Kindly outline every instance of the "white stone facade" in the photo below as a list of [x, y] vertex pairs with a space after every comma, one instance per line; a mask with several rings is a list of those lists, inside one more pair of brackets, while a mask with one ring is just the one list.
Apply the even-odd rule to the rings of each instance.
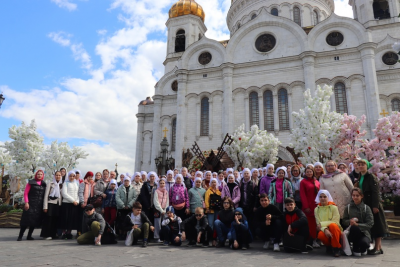
[[[391, 44], [400, 41], [400, 22], [397, 16], [400, 12], [399, 0], [388, 0], [391, 18], [375, 20], [372, 6], [373, 0], [350, 0], [349, 4], [353, 7], [355, 19], [341, 17], [334, 14], [334, 2], [330, 0], [302, 0], [294, 1], [272, 0], [234, 0], [227, 16], [227, 23], [232, 36], [229, 41], [219, 41], [208, 39], [204, 35], [207, 29], [199, 16], [187, 15], [169, 19], [166, 24], [168, 28], [168, 41], [164, 75], [155, 86], [154, 103], [140, 104], [137, 116], [138, 120], [135, 171], [155, 169], [154, 158], [158, 156], [164, 128], [169, 130], [167, 137], [171, 148], [172, 138], [172, 123], [176, 118], [176, 140], [175, 151], [169, 152], [176, 160], [176, 167], [181, 167], [182, 159], [182, 151], [192, 147], [195, 140], [202, 150], [218, 149], [226, 133], [233, 133], [238, 126], [244, 123], [250, 129], [250, 113], [249, 95], [253, 92], [258, 93], [259, 127], [265, 129], [263, 93], [269, 89], [273, 96], [273, 125], [273, 131], [282, 143], [279, 155], [282, 159], [293, 160], [290, 154], [285, 148], [290, 142], [290, 130], [292, 126], [291, 112], [303, 108], [303, 92], [308, 88], [314, 90], [316, 85], [323, 84], [335, 85], [339, 82], [345, 85], [346, 104], [348, 113], [358, 116], [367, 115], [367, 128], [369, 137], [383, 109], [392, 113], [392, 101], [400, 98], [400, 62], [389, 66], [382, 61], [383, 54], [392, 51]], [[282, 130], [280, 124], [278, 93], [281, 88], [286, 90], [288, 99], [287, 104], [289, 122], [289, 129]], [[265, 33], [275, 36], [276, 42], [274, 48], [267, 52], [259, 52], [255, 45], [256, 38]], [[209, 109], [208, 136], [201, 135], [201, 100], [205, 97], [209, 98]], [[175, 35], [180, 28], [185, 31], [186, 43], [184, 52], [175, 53]], [[333, 31], [342, 33], [344, 39], [340, 45], [332, 46], [327, 43], [326, 38]], [[199, 55], [208, 51], [213, 57], [207, 65], [199, 64]], [[294, 23], [293, 10], [297, 6], [301, 11], [301, 23]], [[336, 110], [336, 99], [333, 95], [332, 100], [332, 109]], [[315, 26], [313, 16], [315, 10], [319, 17]], [[178, 84], [177, 91], [172, 90], [172, 84], [176, 80]], [[278, 16], [270, 14], [272, 8], [278, 9]]]

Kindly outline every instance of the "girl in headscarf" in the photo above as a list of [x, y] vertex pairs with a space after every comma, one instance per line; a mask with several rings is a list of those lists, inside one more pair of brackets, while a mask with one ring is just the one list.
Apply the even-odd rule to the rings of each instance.
[[141, 171], [141, 182], [143, 183], [147, 181], [148, 175], [146, 171]]
[[168, 192], [165, 187], [166, 183], [166, 179], [162, 178], [159, 182], [159, 186], [154, 192], [153, 200], [154, 206], [154, 228], [155, 226], [154, 237], [156, 239], [158, 239], [157, 243], [161, 243], [160, 236], [159, 234], [161, 229], [161, 223], [165, 215], [166, 211], [166, 209], [169, 205], [169, 196]]
[[21, 241], [23, 236], [26, 229], [29, 228], [27, 240], [33, 240], [32, 235], [35, 227], [40, 227], [43, 217], [43, 201], [46, 187], [46, 183], [43, 181], [44, 177], [44, 170], [38, 170], [35, 174], [34, 179], [30, 179], [25, 188], [24, 193], [24, 200], [25, 204], [23, 213], [21, 218], [20, 225], [20, 230], [19, 235], [17, 241]]
[[71, 230], [77, 229], [78, 219], [78, 210], [79, 198], [78, 193], [79, 187], [75, 180], [76, 175], [75, 171], [70, 171], [67, 176], [67, 179], [64, 184], [62, 190], [62, 198], [63, 196], [61, 210], [62, 215], [61, 216], [61, 220], [63, 223], [63, 229], [66, 231], [62, 238], [65, 239], [72, 239]]
[[78, 185], [82, 183], [84, 181], [81, 177], [81, 171], [79, 170], [75, 170], [76, 175], [75, 180], [78, 184]]
[[80, 236], [82, 229], [82, 222], [84, 210], [90, 199], [90, 198], [94, 197], [94, 190], [95, 182], [93, 179], [93, 172], [88, 171], [85, 176], [83, 180], [84, 182], [79, 185], [78, 195], [79, 197], [79, 204], [80, 208], [78, 210], [78, 226], [77, 224], [78, 230], [78, 236]]
[[271, 182], [270, 188], [269, 195], [270, 200], [273, 205], [277, 206], [280, 211], [283, 212], [285, 208], [284, 205], [284, 199], [288, 197], [293, 197], [292, 186], [290, 182], [286, 179], [287, 177], [286, 167], [279, 167], [276, 171], [276, 173], [277, 179]]
[[[316, 206], [315, 200], [320, 188], [320, 185], [318, 181], [315, 176], [315, 172], [313, 166], [307, 166], [305, 172], [305, 178], [301, 181], [300, 186], [300, 196], [302, 204], [302, 210], [305, 214], [307, 218], [309, 227], [310, 238], [309, 243], [312, 243], [312, 246], [317, 248], [321, 246], [316, 242], [317, 238], [317, 234], [316, 229], [317, 227], [315, 218], [314, 211], [317, 205]], [[295, 167], [293, 167], [292, 172], [293, 170]]]
[[[218, 211], [221, 209], [221, 193], [218, 189], [217, 184], [217, 179], [213, 178], [211, 178], [210, 182], [209, 186], [210, 185], [205, 194], [205, 203], [206, 209], [205, 213], [207, 214], [208, 221], [211, 228], [212, 228], [213, 230], [214, 222], [217, 218]], [[211, 176], [211, 172], [209, 172], [210, 177]]]
[[234, 208], [236, 208], [239, 206], [240, 198], [240, 189], [238, 185], [235, 181], [234, 176], [233, 174], [229, 174], [228, 177], [228, 183], [224, 185], [221, 191], [221, 198], [228, 197], [232, 200], [234, 204]]
[[44, 196], [43, 210], [45, 214], [45, 217], [40, 236], [46, 240], [57, 239], [57, 228], [58, 220], [60, 213], [60, 209], [62, 201], [61, 192], [62, 176], [60, 171], [57, 171], [53, 177], [53, 181], [46, 186], [46, 190]]
[[327, 253], [333, 252], [334, 257], [339, 257], [341, 253], [340, 251], [341, 247], [341, 243], [340, 243], [342, 228], [340, 224], [340, 216], [339, 211], [337, 207], [333, 201], [331, 194], [326, 190], [320, 190], [317, 195], [315, 201], [318, 205], [314, 210], [317, 225], [318, 239], [322, 241], [326, 248]]
[[131, 185], [136, 192], [136, 196], [139, 196], [141, 191], [142, 186], [143, 186], [141, 174], [140, 172], [135, 172], [131, 181]]
[[266, 168], [267, 170], [267, 175], [262, 178], [260, 182], [259, 189], [259, 193], [261, 194], [266, 193], [264, 194], [269, 194], [270, 185], [272, 181], [276, 178], [274, 174], [274, 165], [272, 164], [267, 164]]
[[127, 175], [124, 179], [123, 184], [118, 188], [116, 197], [117, 209], [118, 210], [117, 217], [117, 230], [122, 240], [125, 238], [126, 231], [123, 228], [123, 223], [125, 218], [129, 213], [138, 196], [137, 191], [132, 187], [130, 179]]
[[[211, 179], [212, 178], [212, 174], [211, 171], [206, 171], [204, 175], [204, 179], [203, 181], [202, 186], [206, 191], [209, 188]], [[216, 178], [217, 184], [218, 186], [218, 182]]]
[[169, 199], [170, 204], [174, 207], [176, 215], [182, 219], [186, 219], [186, 215], [190, 214], [190, 210], [189, 197], [187, 190], [183, 183], [183, 178], [181, 174], [177, 174], [175, 177], [175, 183], [170, 190]]
[[[218, 173], [217, 172], [213, 172], [212, 174], [212, 178], [213, 178], [217, 179], [218, 177]], [[221, 172], [222, 174], [223, 177], [223, 172]]]
[[225, 187], [226, 183], [224, 179], [224, 174], [221, 170], [219, 174], [218, 173], [217, 181], [218, 185], [217, 185], [219, 190], [221, 191], [224, 185]]
[[116, 196], [118, 187], [117, 186], [117, 182], [115, 179], [111, 179], [111, 180], [106, 191], [105, 190], [106, 198], [103, 200], [102, 205], [102, 213], [103, 211], [105, 221], [113, 228], [114, 227], [114, 223], [116, 219], [117, 215], [117, 211]]
[[199, 177], [196, 177], [194, 182], [194, 186], [188, 191], [189, 196], [190, 210], [191, 213], [194, 214], [197, 207], [205, 208], [205, 203], [204, 199], [206, 190], [205, 189], [201, 187], [202, 181], [203, 180]]

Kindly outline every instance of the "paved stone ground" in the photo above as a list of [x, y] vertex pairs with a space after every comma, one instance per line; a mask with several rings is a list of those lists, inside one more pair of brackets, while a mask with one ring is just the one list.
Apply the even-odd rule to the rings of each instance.
[[39, 239], [40, 230], [35, 230], [33, 236], [36, 241], [26, 241], [24, 236], [23, 241], [17, 242], [18, 229], [4, 229], [0, 230], [0, 267], [13, 266], [23, 267], [28, 266], [93, 266], [97, 267], [124, 266], [160, 266], [165, 267], [172, 266], [176, 267], [181, 266], [258, 266], [288, 266], [292, 267], [337, 266], [343, 267], [352, 266], [375, 266], [400, 267], [400, 240], [383, 240], [384, 255], [376, 256], [364, 256], [360, 258], [354, 256], [335, 258], [325, 254], [325, 248], [317, 249], [308, 254], [296, 254], [281, 252], [266, 251], [262, 249], [262, 242], [251, 243], [251, 249], [245, 251], [241, 250], [235, 251], [225, 248], [218, 249], [210, 248], [167, 247], [156, 244], [151, 244], [145, 249], [139, 246], [125, 247], [122, 241], [115, 245], [89, 246], [79, 246], [75, 240], [43, 240]]

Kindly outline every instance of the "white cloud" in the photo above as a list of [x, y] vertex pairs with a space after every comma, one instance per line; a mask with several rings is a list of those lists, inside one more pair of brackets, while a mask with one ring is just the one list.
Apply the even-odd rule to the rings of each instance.
[[54, 3], [61, 8], [64, 8], [70, 11], [76, 10], [77, 8], [77, 4], [73, 3], [72, 3], [68, 0], [52, 0], [50, 1]]
[[71, 42], [70, 43], [70, 39], [72, 35], [59, 31], [61, 32], [53, 32], [48, 34], [48, 37], [52, 39], [55, 42], [63, 46], [70, 46]]
[[348, 0], [336, 0], [334, 1], [335, 5], [335, 14], [339, 15], [340, 16], [346, 17], [353, 18], [353, 14], [352, 7], [348, 4]]

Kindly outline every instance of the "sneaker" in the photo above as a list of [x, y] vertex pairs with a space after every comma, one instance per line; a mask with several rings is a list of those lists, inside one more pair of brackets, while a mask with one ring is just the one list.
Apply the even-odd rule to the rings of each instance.
[[340, 249], [341, 248], [333, 248], [333, 251], [334, 257], [340, 257], [341, 254]]
[[202, 244], [202, 247], [205, 248], [209, 247], [209, 242], [206, 242]]
[[270, 245], [270, 242], [268, 241], [266, 241], [263, 246], [263, 249], [269, 249]]
[[367, 251], [364, 252], [360, 254], [364, 256], [367, 255]]
[[147, 247], [148, 243], [147, 241], [143, 241], [142, 247]]
[[305, 247], [301, 250], [302, 255], [303, 254], [308, 254], [308, 250], [307, 246]]
[[95, 242], [95, 246], [101, 246], [101, 242], [97, 242], [96, 244]]
[[187, 247], [192, 247], [196, 245], [196, 242], [192, 240], [188, 242], [190, 243], [187, 244]]
[[278, 243], [275, 243], [274, 246], [273, 251], [278, 252], [280, 251], [280, 248]]
[[315, 248], [320, 248], [320, 245], [316, 242], [318, 241], [314, 240], [312, 245], [314, 249]]
[[307, 244], [306, 247], [307, 250], [309, 251], [313, 251], [313, 247]]
[[48, 237], [46, 238], [42, 238], [45, 240], [52, 240], [52, 237]]
[[159, 243], [163, 243], [163, 241], [159, 239], [155, 242]]
[[169, 242], [168, 241], [164, 241], [163, 245], [166, 246], [170, 245], [169, 244]]
[[220, 248], [225, 246], [225, 242], [218, 242], [216, 245], [217, 248]]
[[359, 252], [353, 252], [353, 255], [357, 257], [361, 257], [361, 253]]

